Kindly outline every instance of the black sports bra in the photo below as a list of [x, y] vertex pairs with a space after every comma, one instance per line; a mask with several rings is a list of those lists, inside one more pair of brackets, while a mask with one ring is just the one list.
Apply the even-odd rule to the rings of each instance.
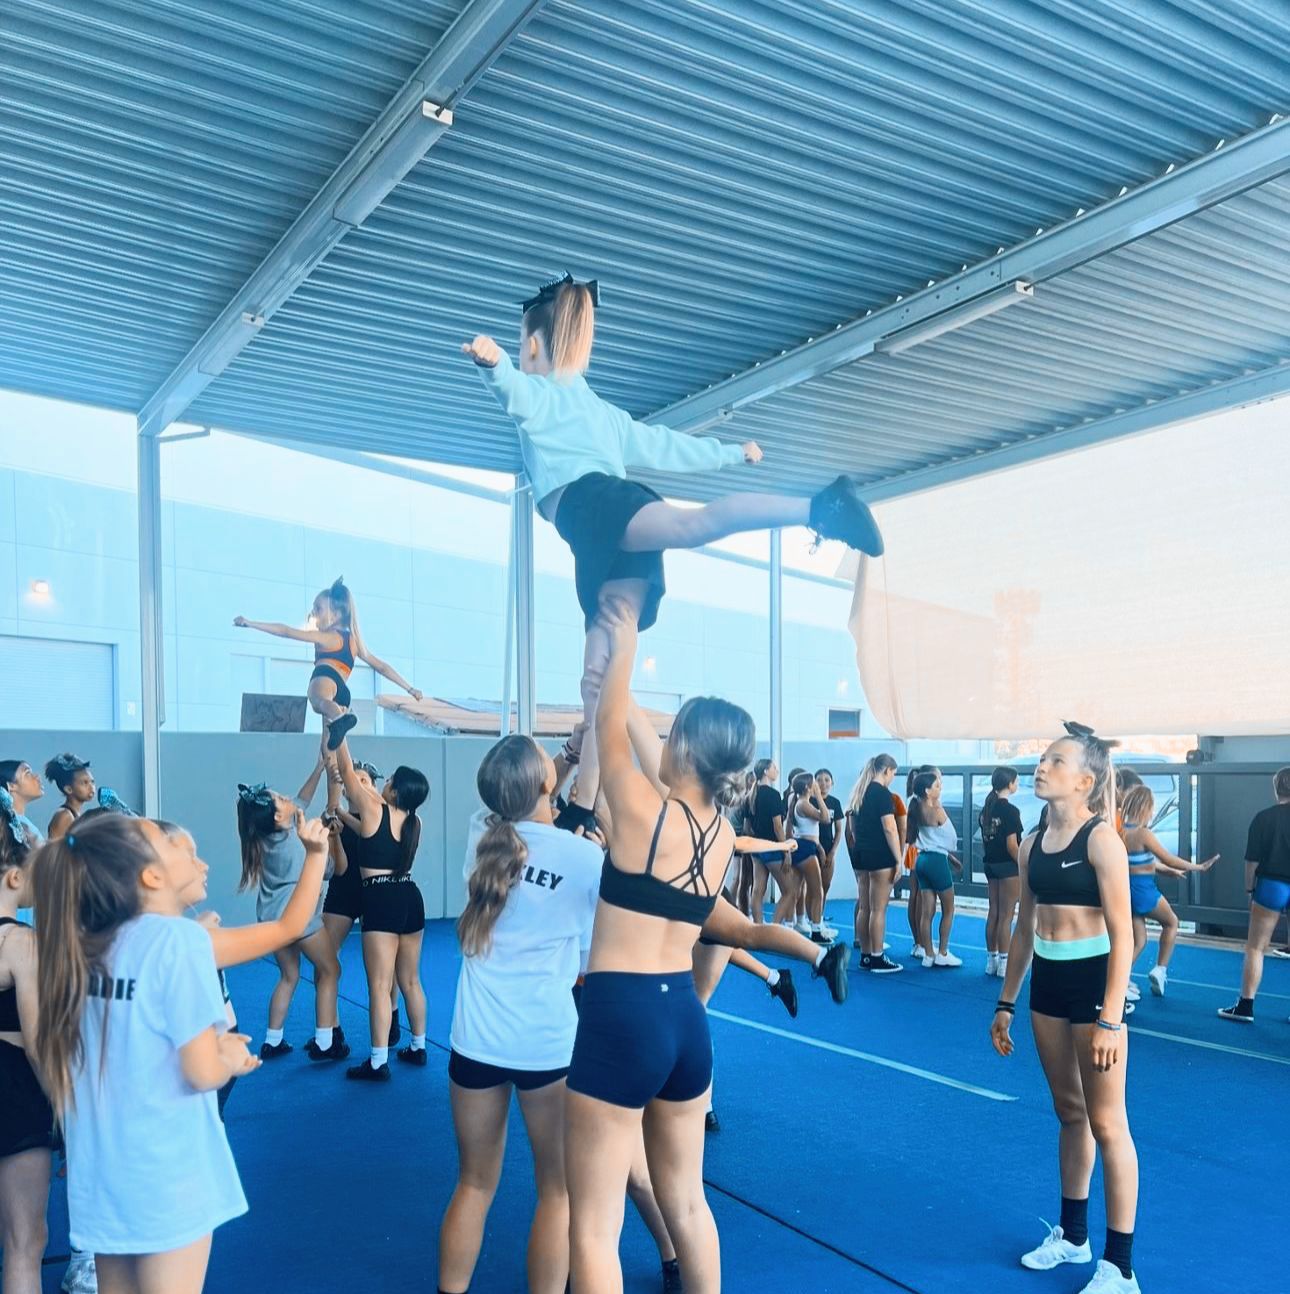
[[[393, 836], [389, 804], [383, 804], [381, 821], [376, 832], [371, 837], [363, 837], [358, 860], [362, 869], [370, 871], [399, 873], [403, 871], [402, 843]], [[404, 830], [410, 830], [410, 821], [405, 818]]]
[[1065, 848], [1055, 853], [1048, 853], [1042, 848], [1046, 830], [1039, 830], [1031, 849], [1028, 865], [1028, 884], [1038, 904], [1100, 908], [1102, 904], [1097, 876], [1089, 860], [1088, 841], [1094, 829], [1102, 823], [1102, 819], [1095, 817], [1084, 824]]
[[[21, 1033], [21, 1023], [18, 1010], [16, 985], [8, 989], [0, 990], [0, 1032], [13, 1033]], [[19, 922], [13, 918], [0, 918], [0, 927], [11, 925], [22, 926], [26, 923]]]
[[325, 664], [331, 666], [338, 666], [347, 678], [355, 663], [352, 641], [351, 631], [347, 629], [338, 629], [334, 631], [343, 639], [339, 649], [330, 650], [324, 649], [321, 645], [315, 644], [315, 664]]
[[[704, 874], [704, 862], [719, 833], [723, 818], [719, 811], [707, 828], [701, 828], [693, 812], [683, 801], [664, 801], [652, 839], [644, 873], [630, 873], [619, 870], [607, 854], [602, 870], [600, 898], [607, 903], [627, 910], [702, 927], [715, 906], [718, 896], [709, 889]], [[685, 870], [669, 881], [654, 875], [655, 856], [665, 816], [670, 803], [678, 803], [686, 817], [692, 840], [691, 859]]]

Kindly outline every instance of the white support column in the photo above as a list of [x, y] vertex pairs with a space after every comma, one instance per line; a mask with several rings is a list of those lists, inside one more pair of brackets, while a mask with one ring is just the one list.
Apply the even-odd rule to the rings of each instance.
[[160, 729], [164, 721], [164, 675], [161, 584], [162, 576], [161, 545], [161, 445], [157, 436], [141, 431], [137, 439], [138, 461], [137, 499], [143, 766], [144, 814], [156, 818], [160, 813]]
[[531, 736], [536, 726], [535, 612], [534, 605], [534, 552], [533, 548], [534, 506], [531, 486], [525, 481], [523, 487], [516, 490], [513, 503], [515, 543], [515, 616], [518, 716], [518, 731]]
[[513, 697], [513, 680], [515, 651], [516, 561], [516, 502], [520, 489], [520, 479], [517, 475], [508, 510], [508, 551], [505, 584], [505, 620], [503, 666], [499, 728], [499, 736], [504, 737], [510, 733], [510, 716]]
[[782, 532], [777, 529], [770, 532], [769, 589], [769, 662], [770, 756], [778, 766], [782, 766], [783, 740], [783, 664], [782, 641]]

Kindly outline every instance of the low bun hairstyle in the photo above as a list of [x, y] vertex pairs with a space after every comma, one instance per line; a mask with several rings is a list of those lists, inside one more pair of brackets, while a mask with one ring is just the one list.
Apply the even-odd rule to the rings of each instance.
[[467, 902], [457, 922], [457, 933], [464, 956], [484, 955], [490, 949], [493, 929], [519, 879], [528, 855], [527, 846], [514, 824], [531, 817], [545, 791], [546, 764], [536, 744], [526, 735], [512, 734], [497, 742], [484, 757], [477, 774], [477, 790], [489, 813], [486, 829], [477, 845], [475, 866], [469, 877]]
[[749, 713], [735, 704], [716, 697], [697, 697], [686, 701], [675, 718], [667, 744], [675, 769], [693, 774], [715, 804], [724, 809], [736, 803], [744, 791], [744, 772], [753, 763], [756, 747], [755, 726]]

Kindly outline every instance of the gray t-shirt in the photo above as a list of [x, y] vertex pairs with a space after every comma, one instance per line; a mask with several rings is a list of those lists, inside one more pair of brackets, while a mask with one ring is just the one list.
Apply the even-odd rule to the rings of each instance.
[[[266, 837], [262, 871], [257, 894], [257, 919], [262, 922], [280, 919], [301, 876], [305, 859], [305, 849], [293, 827]], [[309, 937], [322, 927], [321, 914], [323, 900], [321, 892], [316, 908], [302, 937]]]

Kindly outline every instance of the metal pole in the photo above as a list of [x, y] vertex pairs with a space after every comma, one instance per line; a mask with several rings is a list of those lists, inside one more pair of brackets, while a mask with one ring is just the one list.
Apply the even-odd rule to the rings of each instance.
[[138, 437], [138, 466], [137, 491], [142, 729], [144, 813], [150, 817], [160, 816], [160, 728], [165, 719], [161, 589], [160, 478], [161, 474], [160, 445], [156, 436], [141, 431]]
[[534, 505], [531, 486], [526, 481], [514, 496], [513, 513], [515, 528], [515, 616], [518, 714], [518, 731], [527, 735], [533, 735], [536, 724], [535, 618], [534, 607], [534, 551], [533, 547]]
[[769, 590], [769, 666], [770, 756], [778, 766], [782, 766], [783, 744], [783, 669], [782, 646], [782, 535], [779, 529], [770, 532]]
[[513, 663], [515, 650], [516, 548], [516, 512], [519, 496], [519, 481], [517, 477], [516, 488], [510, 496], [508, 550], [505, 586], [505, 617], [502, 695], [499, 726], [499, 737], [509, 735], [512, 698]]

